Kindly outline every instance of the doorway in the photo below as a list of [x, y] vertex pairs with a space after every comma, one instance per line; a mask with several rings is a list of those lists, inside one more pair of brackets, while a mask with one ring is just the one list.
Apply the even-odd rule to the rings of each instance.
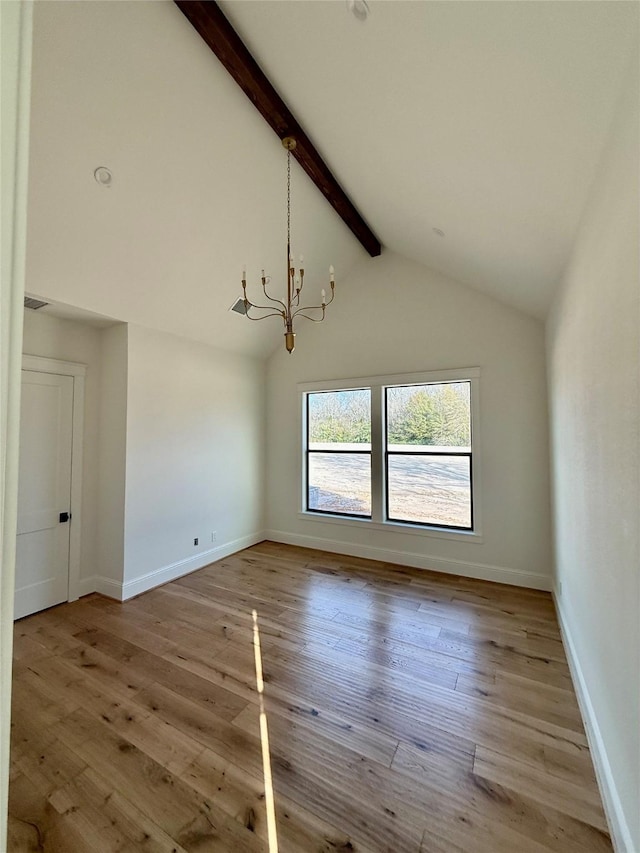
[[80, 505], [85, 365], [31, 356], [23, 356], [18, 497], [18, 520], [15, 585], [15, 619], [78, 597], [80, 542]]

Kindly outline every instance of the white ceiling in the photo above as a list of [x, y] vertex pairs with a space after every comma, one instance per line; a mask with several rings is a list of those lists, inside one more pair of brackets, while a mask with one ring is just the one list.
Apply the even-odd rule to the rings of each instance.
[[[346, 2], [225, 2], [221, 7], [385, 246], [542, 318], [565, 263], [612, 118], [638, 24], [638, 4], [630, 2], [378, 2], [370, 0], [371, 15], [363, 25], [348, 12]], [[433, 227], [445, 231], [444, 239], [434, 234]]]
[[[223, 2], [222, 7], [384, 245], [536, 316], [543, 316], [565, 261], [607, 133], [630, 52], [638, 6], [622, 2], [370, 2], [372, 14], [364, 25], [349, 15], [344, 2], [260, 2]], [[39, 2], [35, 3], [27, 273], [28, 292], [118, 320], [138, 323], [261, 357], [280, 345], [276, 320], [253, 324], [227, 310], [240, 294], [240, 269], [246, 262], [252, 287], [263, 266], [282, 287], [285, 259], [285, 154], [276, 137], [172, 2]], [[338, 289], [366, 253], [296, 164], [293, 170], [293, 241], [295, 253], [304, 252], [308, 286], [318, 292], [325, 284], [329, 262], [336, 266]], [[107, 190], [95, 183], [92, 171], [102, 164], [113, 170], [114, 184]]]

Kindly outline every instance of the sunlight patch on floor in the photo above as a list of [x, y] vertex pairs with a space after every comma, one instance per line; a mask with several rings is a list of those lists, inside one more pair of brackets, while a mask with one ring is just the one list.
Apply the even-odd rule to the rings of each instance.
[[267, 718], [264, 706], [264, 687], [262, 665], [262, 660], [257, 612], [254, 608], [252, 612], [253, 622], [253, 639], [255, 662], [256, 679], [259, 701], [259, 710], [260, 732], [265, 790], [265, 797], [269, 853], [278, 853], [277, 828], [275, 810], [275, 802], [272, 778]]

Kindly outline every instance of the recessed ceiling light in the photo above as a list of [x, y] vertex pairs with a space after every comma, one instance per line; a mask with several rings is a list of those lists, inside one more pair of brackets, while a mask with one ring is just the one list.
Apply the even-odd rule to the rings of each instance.
[[94, 177], [97, 182], [102, 186], [108, 188], [111, 186], [113, 180], [111, 171], [106, 167], [102, 166], [98, 167], [94, 170]]
[[366, 0], [347, 0], [347, 7], [357, 20], [363, 22], [366, 20], [370, 13], [369, 5]]
[[445, 232], [439, 228], [435, 227], [433, 228], [432, 229], [433, 233], [440, 237], [444, 237], [445, 236]]

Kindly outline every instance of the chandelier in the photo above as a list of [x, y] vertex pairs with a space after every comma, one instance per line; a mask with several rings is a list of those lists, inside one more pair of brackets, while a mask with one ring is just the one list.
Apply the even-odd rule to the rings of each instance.
[[[272, 304], [266, 305], [256, 305], [247, 298], [246, 267], [242, 269], [242, 281], [244, 312], [248, 319], [257, 321], [271, 317], [280, 317], [284, 323], [285, 346], [289, 353], [293, 352], [295, 345], [294, 320], [298, 315], [314, 322], [324, 321], [326, 307], [333, 301], [335, 284], [333, 266], [329, 266], [329, 283], [331, 291], [330, 299], [326, 300], [326, 291], [321, 289], [321, 301], [320, 305], [300, 306], [300, 297], [304, 284], [303, 256], [299, 255], [300, 267], [296, 270], [291, 250], [290, 229], [291, 218], [290, 214], [291, 152], [296, 148], [296, 140], [292, 137], [285, 137], [282, 141], [283, 146], [287, 151], [287, 294], [286, 303], [269, 295], [267, 288], [271, 282], [271, 276], [265, 274], [264, 268], [261, 272], [261, 280], [264, 297]], [[270, 312], [259, 316], [252, 316], [248, 313], [253, 309]], [[316, 316], [310, 316], [308, 312], [316, 312]]]

